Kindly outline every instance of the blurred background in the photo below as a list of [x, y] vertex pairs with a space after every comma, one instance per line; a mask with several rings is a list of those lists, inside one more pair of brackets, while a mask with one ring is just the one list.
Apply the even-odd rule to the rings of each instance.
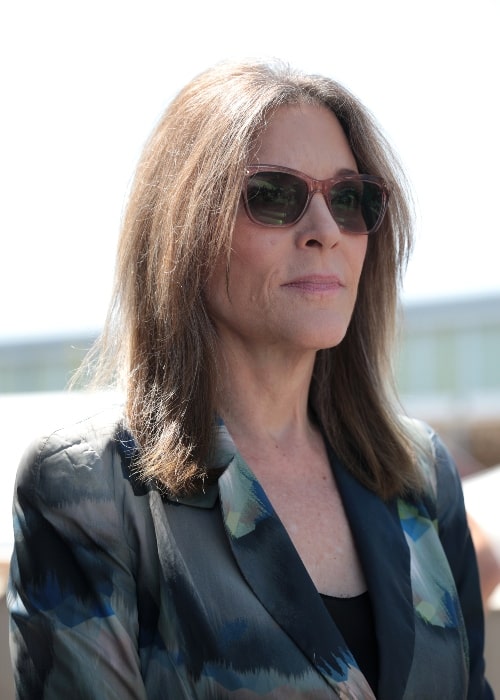
[[[164, 1], [90, 0], [81, 6], [59, 0], [7, 2], [0, 9], [1, 90], [0, 169], [0, 417], [3, 463], [0, 494], [0, 591], [4, 589], [12, 541], [10, 506], [16, 467], [26, 444], [41, 431], [93, 411], [110, 397], [63, 392], [70, 377], [102, 327], [111, 290], [115, 248], [127, 192], [141, 148], [167, 103], [192, 76], [221, 59], [277, 56], [306, 71], [328, 74], [344, 83], [372, 110], [399, 154], [414, 188], [417, 219], [417, 244], [405, 279], [400, 343], [395, 361], [403, 406], [408, 413], [428, 421], [444, 435], [464, 478], [468, 508], [482, 521], [500, 553], [500, 520], [495, 511], [493, 481], [500, 458], [500, 225], [497, 219], [500, 151], [500, 102], [498, 88], [500, 0], [403, 2], [399, 0], [341, 2], [242, 4], [227, 0], [170, 4]], [[492, 596], [487, 622], [488, 654], [500, 640], [500, 605]], [[6, 663], [5, 610], [0, 608], [0, 663]], [[11, 698], [10, 679], [0, 667], [0, 698]]]

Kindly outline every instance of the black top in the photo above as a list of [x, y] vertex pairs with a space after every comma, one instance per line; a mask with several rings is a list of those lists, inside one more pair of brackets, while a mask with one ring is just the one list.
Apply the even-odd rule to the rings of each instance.
[[327, 609], [342, 635], [353, 655], [360, 669], [365, 676], [375, 694], [377, 693], [378, 677], [378, 650], [374, 622], [373, 611], [368, 591], [360, 595], [349, 598], [340, 598], [323, 595], [321, 597]]

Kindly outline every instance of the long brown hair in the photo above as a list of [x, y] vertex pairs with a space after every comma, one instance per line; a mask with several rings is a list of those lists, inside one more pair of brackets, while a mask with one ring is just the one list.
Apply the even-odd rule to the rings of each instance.
[[339, 346], [318, 352], [310, 393], [310, 403], [321, 426], [340, 458], [360, 481], [386, 499], [420, 486], [411, 440], [399, 419], [392, 385], [391, 350], [397, 310], [398, 290], [411, 244], [411, 212], [403, 174], [386, 139], [366, 108], [344, 87], [328, 78], [301, 74], [280, 63], [256, 63], [222, 64], [204, 72], [187, 85], [170, 104], [144, 149], [131, 191], [120, 240], [113, 302], [99, 346], [98, 377], [113, 375], [124, 382], [127, 420], [141, 450], [137, 468], [144, 478], [154, 478], [169, 494], [178, 495], [201, 490], [210, 459], [216, 411], [217, 349], [214, 329], [203, 301], [203, 290], [212, 269], [222, 256], [229, 260], [230, 243], [247, 159], [271, 112], [281, 105], [303, 103], [323, 104], [335, 114], [344, 129], [360, 171], [383, 177], [391, 186], [389, 209], [380, 230], [370, 237], [355, 308], [347, 335]]

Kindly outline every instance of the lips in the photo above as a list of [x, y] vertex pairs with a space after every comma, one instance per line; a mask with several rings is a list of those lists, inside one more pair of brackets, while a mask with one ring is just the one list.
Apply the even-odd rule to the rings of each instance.
[[316, 292], [328, 292], [335, 291], [345, 286], [338, 277], [334, 275], [330, 276], [320, 275], [308, 275], [296, 279], [281, 286], [289, 288], [294, 288], [305, 291]]

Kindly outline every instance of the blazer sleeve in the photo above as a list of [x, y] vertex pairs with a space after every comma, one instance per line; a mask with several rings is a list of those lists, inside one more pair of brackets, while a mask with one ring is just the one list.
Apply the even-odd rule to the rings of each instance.
[[118, 478], [118, 468], [113, 468], [113, 449], [108, 445], [101, 455], [83, 438], [69, 440], [57, 432], [25, 453], [18, 472], [13, 506], [15, 539], [8, 595], [8, 602], [11, 618], [11, 649], [18, 700], [74, 698], [107, 700], [144, 699], [146, 695], [141, 675], [138, 648], [138, 621], [133, 559], [123, 521], [123, 480]]
[[439, 438], [434, 433], [433, 438], [436, 458], [437, 494], [437, 516], [440, 538], [453, 574], [461, 604], [467, 636], [469, 651], [470, 681], [467, 698], [471, 700], [488, 700], [493, 698], [493, 693], [484, 676], [485, 667], [484, 660], [484, 619], [477, 564], [475, 552], [468, 527], [460, 478], [450, 454]]

